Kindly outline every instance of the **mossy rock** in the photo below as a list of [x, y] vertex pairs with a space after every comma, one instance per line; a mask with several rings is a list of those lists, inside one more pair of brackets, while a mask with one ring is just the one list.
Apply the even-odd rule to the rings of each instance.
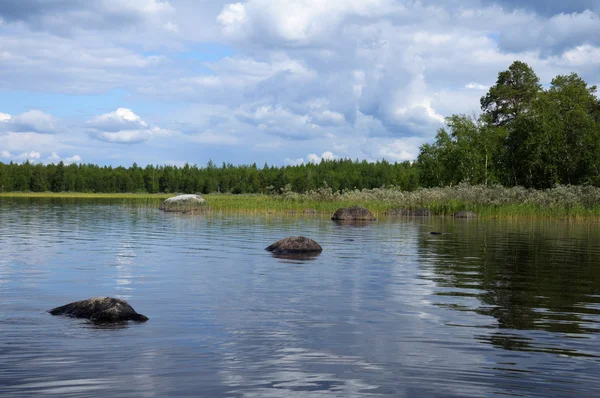
[[61, 315], [74, 318], [85, 318], [96, 322], [107, 323], [125, 322], [130, 320], [140, 322], [148, 321], [148, 317], [138, 313], [124, 300], [110, 297], [97, 297], [70, 303], [50, 310], [49, 313], [53, 315]]
[[205, 200], [202, 196], [198, 195], [189, 194], [187, 195], [181, 195], [169, 198], [162, 202], [159, 209], [165, 212], [188, 212], [209, 210], [210, 208]]
[[302, 236], [295, 236], [291, 237], [288, 237], [278, 241], [264, 249], [275, 254], [293, 254], [316, 253], [321, 253], [323, 249], [316, 241]]
[[363, 207], [355, 206], [348, 208], [341, 208], [336, 211], [332, 217], [332, 220], [339, 221], [372, 221], [377, 220], [370, 211]]

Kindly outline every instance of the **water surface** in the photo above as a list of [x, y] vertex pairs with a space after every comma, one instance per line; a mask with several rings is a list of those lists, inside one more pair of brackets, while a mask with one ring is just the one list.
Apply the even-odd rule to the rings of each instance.
[[[365, 225], [337, 225], [323, 216], [247, 215], [216, 213], [200, 216], [164, 214], [153, 208], [122, 205], [117, 201], [0, 199], [0, 395], [15, 397], [46, 395], [65, 397], [141, 397], [190, 396], [260, 397], [501, 396], [600, 396], [600, 232], [597, 224], [562, 221], [466, 221], [437, 218], [389, 218]], [[94, 296], [113, 296], [127, 299], [137, 311], [150, 317], [150, 322], [109, 328], [47, 314], [49, 308]], [[325, 252], [312, 259], [275, 258], [263, 248], [288, 235], [304, 235], [319, 241]], [[433, 236], [432, 231], [448, 233]]]

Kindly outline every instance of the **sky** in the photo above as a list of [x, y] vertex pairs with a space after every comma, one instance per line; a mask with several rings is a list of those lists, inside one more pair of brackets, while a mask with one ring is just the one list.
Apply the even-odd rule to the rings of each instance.
[[190, 164], [205, 165], [210, 158], [214, 163], [291, 165], [339, 158], [398, 161], [415, 160], [423, 143], [431, 142], [447, 116], [458, 113], [478, 114], [480, 97], [495, 83], [498, 73], [517, 59], [528, 63], [547, 86], [555, 75], [578, 72], [589, 84], [600, 84], [600, 2], [596, 0], [549, 1], [535, 0], [247, 0], [239, 2], [212, 0], [1, 0], [0, 5], [0, 162], [89, 163], [104, 165]]

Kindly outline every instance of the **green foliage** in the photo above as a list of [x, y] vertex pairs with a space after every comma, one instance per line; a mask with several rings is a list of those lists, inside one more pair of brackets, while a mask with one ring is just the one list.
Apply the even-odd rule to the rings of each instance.
[[525, 63], [520, 61], [516, 61], [505, 71], [499, 73], [497, 81], [495, 85], [491, 87], [487, 95], [481, 98], [481, 107], [487, 117], [487, 121], [495, 125], [502, 125], [509, 124], [520, 116], [527, 113], [532, 103], [542, 89], [539, 79], [532, 69]]
[[394, 185], [410, 191], [419, 188], [419, 171], [411, 162], [391, 163], [384, 161], [373, 163], [343, 159], [339, 160], [323, 161], [318, 164], [306, 164], [297, 166], [275, 167], [266, 165], [261, 169], [257, 168], [256, 164], [235, 166], [225, 163], [219, 168], [210, 160], [205, 168], [187, 164], [182, 167], [149, 165], [142, 169], [135, 163], [130, 167], [101, 167], [91, 164], [72, 165], [66, 166], [62, 163], [46, 165], [18, 164], [13, 163], [7, 164], [0, 163], [0, 192], [76, 192], [111, 193], [217, 193], [250, 194], [289, 191], [302, 193], [318, 189], [325, 184], [335, 191], [346, 189], [364, 189]]
[[422, 147], [418, 160], [418, 164], [421, 174], [421, 181], [424, 186], [451, 186], [463, 182], [474, 184], [489, 184], [498, 182], [497, 167], [500, 158], [501, 146], [507, 132], [503, 127], [492, 128], [481, 121], [465, 115], [455, 115], [446, 119], [447, 129], [440, 129], [436, 136], [436, 142], [432, 145], [427, 144]]
[[499, 183], [508, 186], [520, 186], [544, 189], [553, 187], [558, 184], [569, 185], [590, 184], [600, 187], [600, 102], [596, 96], [596, 86], [590, 87], [578, 75], [558, 76], [553, 80], [549, 89], [544, 90], [534, 72], [527, 64], [517, 61], [506, 71], [500, 73], [497, 82], [481, 100], [483, 113], [478, 119], [457, 114], [446, 119], [447, 128], [438, 132], [435, 143], [422, 146], [418, 160], [422, 184], [427, 187], [454, 185], [462, 182], [485, 185]]

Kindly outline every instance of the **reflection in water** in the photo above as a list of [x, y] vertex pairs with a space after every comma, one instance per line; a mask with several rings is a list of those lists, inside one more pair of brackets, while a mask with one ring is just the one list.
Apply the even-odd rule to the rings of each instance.
[[[566, 340], [560, 340], [563, 347], [545, 347], [548, 334], [528, 334], [527, 331], [543, 331], [562, 334], [567, 337], [597, 333], [600, 329], [600, 300], [596, 297], [600, 284], [599, 251], [597, 243], [600, 239], [600, 234], [595, 225], [572, 225], [554, 222], [532, 224], [512, 222], [502, 224], [478, 223], [462, 230], [456, 236], [441, 240], [434, 240], [422, 237], [420, 243], [423, 253], [432, 253], [423, 266], [434, 271], [430, 278], [442, 289], [435, 294], [441, 299], [437, 305], [461, 311], [468, 311], [495, 318], [499, 330], [513, 330], [513, 333], [496, 333], [490, 336], [481, 336], [480, 340], [510, 350], [537, 350], [568, 355], [578, 355], [578, 350], [569, 348]], [[570, 340], [573, 344], [578, 345], [577, 340]], [[590, 356], [586, 351], [580, 355]]]
[[332, 220], [331, 222], [340, 227], [352, 228], [356, 228], [367, 227], [371, 226], [377, 221], [363, 220]]
[[317, 252], [309, 252], [305, 253], [284, 253], [286, 254], [278, 253], [271, 253], [272, 257], [284, 260], [287, 260], [291, 262], [296, 262], [301, 263], [305, 261], [311, 261], [316, 259], [321, 253]]
[[[495, 395], [532, 396], [597, 396], [600, 389], [600, 349], [597, 343], [600, 321], [599, 230], [593, 225], [558, 222], [510, 222], [432, 218], [386, 219], [368, 223], [336, 224], [326, 217], [266, 216], [232, 214], [178, 215], [159, 213], [157, 203], [120, 201], [0, 199], [0, 395], [14, 397], [54, 394], [62, 397], [265, 396], [395, 396], [485, 397]], [[58, 305], [95, 296], [121, 296], [152, 320], [144, 324], [98, 325], [84, 321], [49, 316], [45, 311]], [[280, 258], [262, 250], [279, 236], [313, 236], [325, 249], [319, 256], [307, 258]], [[431, 231], [448, 232], [443, 235], [430, 235]]]

